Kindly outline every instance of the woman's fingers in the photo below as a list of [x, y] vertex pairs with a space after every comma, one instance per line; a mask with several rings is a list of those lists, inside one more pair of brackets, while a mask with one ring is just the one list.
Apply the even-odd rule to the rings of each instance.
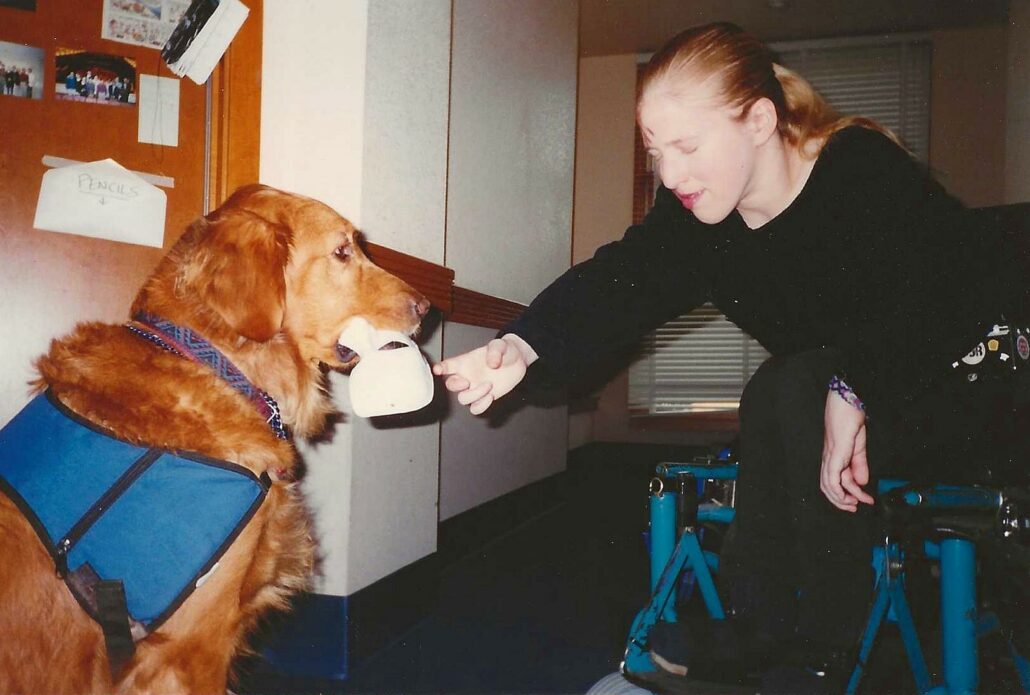
[[489, 368], [496, 369], [502, 365], [503, 359], [508, 346], [504, 340], [498, 339], [493, 339], [487, 344], [486, 359], [486, 363]]
[[821, 489], [835, 506], [843, 497], [844, 493], [843, 489], [840, 485], [839, 479], [840, 475], [834, 460], [834, 452], [831, 450], [825, 454], [821, 469], [820, 476]]
[[450, 391], [455, 392], [460, 392], [469, 388], [470, 384], [468, 380], [460, 375], [456, 374], [453, 374], [447, 378], [444, 383], [446, 388]]
[[851, 469], [854, 467], [849, 467], [841, 474], [842, 486], [857, 503], [859, 501], [866, 504], [873, 504], [874, 500], [868, 493], [863, 490], [862, 486], [856, 479], [856, 473]]
[[861, 493], [861, 489], [855, 484], [850, 469], [846, 467], [840, 476], [841, 482], [841, 486], [844, 491], [842, 501], [847, 510], [853, 512], [857, 511], [858, 503], [858, 499], [854, 492]]
[[481, 399], [489, 394], [493, 385], [489, 382], [484, 382], [459, 392], [457, 398], [462, 405], [469, 405]]
[[859, 430], [855, 439], [855, 447], [847, 468], [848, 479], [853, 485], [848, 489], [856, 498], [860, 502], [871, 505], [875, 503], [874, 498], [863, 488], [870, 482], [870, 477], [866, 446], [866, 428], [864, 424]]
[[838, 459], [840, 455], [833, 447], [829, 447], [829, 451], [824, 453], [820, 474], [820, 488], [830, 503], [842, 510], [851, 511], [857, 511], [856, 500], [847, 493], [842, 484], [843, 467]]
[[470, 405], [470, 413], [474, 415], [479, 415], [486, 411], [494, 401], [492, 394], [487, 394]]

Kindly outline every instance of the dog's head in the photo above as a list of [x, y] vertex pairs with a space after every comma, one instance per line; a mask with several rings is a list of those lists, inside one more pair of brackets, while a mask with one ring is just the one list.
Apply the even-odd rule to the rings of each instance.
[[143, 287], [134, 304], [132, 312], [145, 311], [193, 328], [220, 347], [230, 346], [229, 353], [242, 356], [256, 352], [246, 348], [283, 343], [294, 345], [297, 356], [309, 365], [322, 364], [339, 369], [352, 367], [358, 355], [337, 346], [338, 338], [351, 318], [362, 316], [373, 326], [415, 335], [430, 303], [407, 283], [374, 265], [363, 252], [353, 225], [322, 202], [259, 185], [249, 185], [236, 191], [221, 207], [192, 225]]

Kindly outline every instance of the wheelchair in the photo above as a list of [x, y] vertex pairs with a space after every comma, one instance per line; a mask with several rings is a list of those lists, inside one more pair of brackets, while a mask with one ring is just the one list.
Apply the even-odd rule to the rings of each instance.
[[[878, 486], [884, 519], [883, 538], [870, 553], [875, 572], [869, 616], [856, 645], [846, 692], [857, 693], [869, 671], [873, 647], [885, 622], [898, 625], [914, 689], [920, 693], [971, 693], [980, 686], [985, 654], [979, 648], [990, 640], [1007, 645], [1007, 664], [1015, 686], [1030, 694], [1030, 506], [1030, 486], [917, 484], [889, 479]], [[737, 463], [730, 448], [689, 462], [658, 463], [650, 491], [650, 531], [651, 598], [631, 623], [621, 670], [628, 679], [657, 670], [649, 655], [649, 633], [658, 621], [675, 622], [678, 605], [699, 593], [709, 619], [720, 620], [727, 618], [714, 581], [719, 569], [718, 544], [710, 542], [732, 521]], [[1030, 277], [1030, 204], [987, 207], [971, 211], [983, 231], [1007, 250], [1005, 267], [996, 269], [999, 276]], [[932, 678], [912, 613], [913, 590], [927, 568], [939, 595], [936, 635], [940, 642], [940, 675]], [[988, 338], [982, 346], [985, 354], [997, 356], [1012, 370], [1030, 356], [1030, 330], [998, 331], [996, 345]], [[1030, 316], [1030, 286], [1018, 282], [1017, 314]], [[1021, 369], [1022, 392], [1030, 392], [1030, 369]], [[976, 365], [983, 355], [971, 355], [963, 363]]]
[[[980, 641], [988, 635], [999, 635], [1008, 646], [1008, 662], [1014, 671], [1012, 682], [1030, 694], [1030, 571], [1030, 489], [915, 484], [885, 479], [879, 487], [885, 519], [883, 540], [871, 553], [876, 576], [869, 616], [856, 646], [845, 693], [858, 693], [877, 637], [885, 621], [897, 624], [916, 692], [948, 695], [976, 692], [980, 682]], [[708, 618], [721, 621], [727, 616], [715, 584], [720, 561], [716, 550], [704, 548], [706, 534], [730, 524], [734, 515], [733, 503], [737, 464], [730, 448], [686, 463], [667, 462], [658, 464], [650, 486], [650, 531], [651, 597], [632, 622], [620, 670], [627, 679], [643, 681], [658, 668], [649, 656], [649, 634], [658, 621], [675, 622], [684, 594], [700, 594]], [[940, 679], [933, 681], [910, 608], [908, 572], [912, 563], [932, 562], [933, 575], [939, 578]], [[978, 596], [978, 587], [990, 587], [991, 593]]]

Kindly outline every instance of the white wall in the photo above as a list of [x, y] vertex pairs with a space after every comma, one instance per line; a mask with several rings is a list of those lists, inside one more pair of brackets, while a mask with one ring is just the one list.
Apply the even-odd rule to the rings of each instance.
[[[447, 179], [448, 91], [451, 34], [451, 4], [449, 0], [370, 0], [367, 55], [363, 184], [363, 229], [371, 241], [437, 263], [443, 262]], [[440, 425], [434, 421], [386, 429], [369, 420], [354, 419], [347, 585], [350, 593], [436, 551]], [[420, 340], [424, 352], [434, 361], [441, 359], [442, 330]]]
[[[548, 0], [454, 0], [446, 265], [455, 271], [458, 286], [526, 303], [570, 265], [577, 70], [577, 3]], [[524, 407], [498, 423], [499, 404], [488, 417], [474, 418], [452, 398], [451, 409], [441, 431], [440, 516], [442, 520], [564, 469], [567, 455], [567, 408]], [[444, 338], [444, 354], [453, 355], [481, 345], [494, 336], [494, 330], [447, 323]]]
[[[548, 0], [304, 0], [265, 0], [261, 178], [264, 182], [322, 199], [356, 223], [373, 242], [453, 268], [463, 287], [525, 301], [568, 266], [570, 254], [576, 77], [577, 3]], [[376, 423], [351, 417], [335, 428], [331, 442], [300, 446], [309, 470], [303, 487], [314, 514], [322, 558], [316, 592], [349, 595], [435, 551], [437, 521], [563, 469], [566, 455], [566, 408], [524, 408], [500, 426], [472, 417], [454, 401], [446, 421], [383, 429]], [[422, 347], [433, 360], [439, 358], [444, 335], [447, 355], [473, 347], [493, 335], [491, 330], [448, 324], [428, 337]], [[347, 376], [331, 376], [336, 407], [348, 413]]]
[[[360, 227], [363, 186], [364, 105], [365, 101], [367, 30], [369, 3], [365, 0], [351, 0], [341, 3], [330, 0], [266, 0], [264, 7], [262, 84], [262, 115], [260, 176], [261, 182], [322, 200]], [[304, 490], [315, 521], [320, 554], [320, 575], [316, 578], [315, 589], [324, 593], [346, 595], [350, 590], [347, 580], [353, 473], [352, 465], [353, 431], [348, 422], [334, 430], [331, 442], [313, 448], [303, 441], [296, 442], [307, 466]], [[344, 413], [350, 412], [346, 397], [346, 377], [332, 373], [330, 381], [337, 408]], [[316, 69], [312, 66], [333, 66], [331, 71]]]
[[362, 225], [361, 208], [363, 171], [362, 164], [364, 126], [366, 35], [369, 0], [268, 0], [264, 3], [260, 180], [269, 185], [314, 197], [331, 206], [356, 225]]
[[[440, 459], [440, 520], [445, 520], [504, 494], [564, 470], [567, 456], [567, 409], [564, 405], [548, 407], [522, 406], [507, 416], [500, 414], [507, 401], [501, 401], [483, 416], [471, 417], [463, 406], [452, 400], [451, 412], [442, 425]], [[494, 330], [458, 324], [447, 324], [445, 335], [445, 353], [456, 354], [480, 346], [493, 337]], [[513, 394], [508, 398], [517, 400], [517, 395]]]
[[446, 204], [451, 0], [372, 0], [369, 13], [366, 80], [363, 185], [363, 231], [371, 241], [437, 264], [443, 264]]
[[[450, 0], [421, 0], [416, 4], [400, 0], [265, 0], [261, 181], [324, 200], [354, 222], [370, 241], [438, 263], [443, 260], [450, 32]], [[328, 594], [348, 595], [436, 550], [439, 426], [435, 422], [386, 430], [349, 415], [334, 431], [331, 442], [314, 445], [298, 443], [308, 469], [303, 487], [316, 522], [322, 560], [314, 589]], [[345, 415], [350, 412], [346, 376], [332, 374], [331, 382], [335, 405]], [[422, 348], [433, 359], [439, 359], [441, 338], [438, 330], [423, 341]]]
[[450, 166], [448, 198], [447, 266], [454, 269], [459, 286], [525, 303], [569, 266], [570, 259], [574, 145], [578, 3], [550, 0], [454, 0]]

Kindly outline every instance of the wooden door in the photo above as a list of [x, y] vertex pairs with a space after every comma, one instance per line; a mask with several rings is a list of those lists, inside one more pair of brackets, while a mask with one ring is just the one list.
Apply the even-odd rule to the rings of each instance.
[[[0, 341], [0, 423], [5, 422], [26, 402], [33, 358], [45, 351], [50, 340], [69, 331], [80, 320], [120, 321], [127, 319], [128, 308], [141, 283], [190, 222], [218, 203], [237, 184], [257, 180], [257, 144], [260, 103], [260, 56], [261, 2], [245, 0], [252, 14], [211, 80], [210, 101], [208, 87], [181, 79], [178, 146], [172, 147], [137, 142], [139, 107], [57, 99], [54, 61], [60, 49], [74, 49], [122, 57], [134, 62], [138, 74], [173, 77], [156, 49], [101, 39], [103, 0], [20, 0], [0, 4], [0, 41], [35, 47], [43, 51], [42, 99], [0, 94], [0, 314], [4, 321]], [[81, 161], [111, 158], [129, 169], [174, 178], [174, 187], [165, 189], [168, 201], [163, 249], [36, 230], [32, 227], [41, 180], [46, 169], [44, 155]], [[27, 11], [11, 6], [36, 6]]]

